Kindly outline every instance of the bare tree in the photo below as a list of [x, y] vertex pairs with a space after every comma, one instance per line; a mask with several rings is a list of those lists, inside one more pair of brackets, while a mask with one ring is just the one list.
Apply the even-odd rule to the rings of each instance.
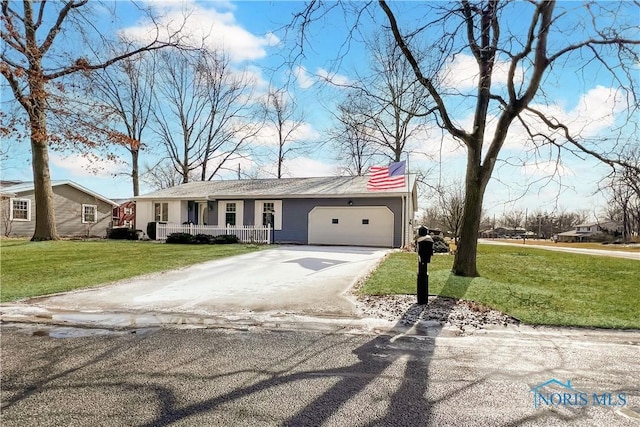
[[568, 231], [574, 229], [578, 225], [584, 223], [588, 218], [587, 213], [583, 211], [577, 211], [575, 212], [569, 211], [565, 208], [561, 208], [552, 215], [552, 229], [553, 233], [560, 232]]
[[170, 51], [166, 50], [158, 53], [158, 61], [165, 73], [157, 78], [155, 86], [155, 101], [153, 129], [166, 151], [166, 157], [181, 176], [183, 183], [189, 182], [195, 170], [202, 180], [211, 180], [228, 159], [236, 155], [249, 139], [257, 133], [259, 126], [252, 119], [252, 113], [249, 107], [251, 98], [250, 83], [245, 74], [235, 72], [230, 68], [229, 61], [223, 54], [201, 50], [194, 52]]
[[454, 181], [453, 183], [447, 186], [441, 186], [437, 191], [442, 220], [446, 228], [443, 230], [452, 234], [457, 245], [459, 240], [460, 232], [464, 210], [464, 187], [462, 183], [458, 181]]
[[421, 212], [415, 219], [414, 224], [414, 228], [417, 226], [424, 226], [430, 229], [437, 229], [442, 230], [443, 227], [440, 215], [440, 210], [434, 205], [430, 205]]
[[546, 239], [551, 237], [553, 234], [552, 230], [553, 226], [554, 216], [548, 212], [544, 211], [538, 209], [529, 214], [527, 218], [527, 222], [524, 228], [528, 231], [532, 231], [536, 234], [538, 238]]
[[366, 45], [371, 55], [370, 75], [363, 75], [359, 71], [357, 82], [350, 85], [347, 97], [343, 105], [348, 108], [342, 110], [346, 113], [351, 112], [356, 115], [351, 121], [358, 124], [376, 155], [384, 157], [393, 162], [399, 162], [416, 139], [423, 126], [427, 112], [426, 103], [429, 95], [426, 89], [417, 81], [409, 64], [393, 39], [387, 33], [373, 37]]
[[[465, 209], [461, 229], [461, 239], [452, 270], [456, 275], [477, 276], [477, 242], [484, 194], [510, 130], [514, 124], [520, 125], [528, 134], [531, 144], [552, 152], [568, 151], [592, 156], [610, 165], [625, 163], [619, 157], [622, 141], [614, 139], [605, 143], [600, 139], [589, 140], [561, 117], [545, 110], [543, 105], [552, 92], [553, 74], [569, 64], [578, 71], [577, 77], [589, 78], [593, 75], [585, 67], [600, 64], [600, 72], [609, 77], [620, 98], [627, 101], [626, 113], [630, 119], [637, 111], [635, 68], [639, 60], [636, 47], [640, 42], [637, 37], [638, 2], [588, 2], [580, 13], [561, 10], [554, 1], [500, 2], [496, 0], [422, 3], [412, 6], [412, 14], [401, 16], [395, 12], [404, 5], [378, 0], [378, 4], [396, 43], [409, 63], [418, 82], [428, 91], [435, 120], [452, 137], [463, 144], [467, 152], [465, 187]], [[448, 58], [468, 55], [476, 69], [474, 93], [448, 88], [441, 83]], [[313, 1], [293, 19], [302, 30], [313, 23], [317, 13], [325, 13], [334, 7], [321, 8]], [[461, 104], [473, 111], [473, 118], [467, 123], [455, 120]], [[358, 19], [364, 19], [363, 8], [371, 7], [372, 3], [357, 4], [343, 3], [346, 10], [355, 10]], [[609, 130], [624, 134], [624, 126]], [[504, 79], [497, 78], [500, 69], [505, 69]], [[514, 12], [518, 15], [517, 25], [513, 25]], [[563, 33], [570, 27], [570, 36]]]
[[[640, 176], [633, 168], [625, 167], [618, 167], [609, 177], [607, 181], [607, 191], [609, 194], [609, 218], [620, 222], [622, 226], [623, 241], [627, 243], [632, 235], [640, 235]], [[636, 166], [640, 166], [640, 146], [634, 146], [624, 153], [624, 157], [627, 162]]]
[[349, 174], [359, 176], [363, 175], [368, 169], [371, 164], [372, 159], [376, 156], [376, 150], [377, 146], [373, 143], [369, 133], [369, 128], [367, 124], [367, 116], [368, 106], [365, 105], [363, 98], [359, 97], [356, 91], [350, 91], [343, 102], [338, 106], [337, 113], [334, 114], [334, 121], [337, 123], [332, 131], [332, 139], [337, 155], [337, 160]]
[[4, 236], [6, 237], [10, 236], [12, 229], [11, 208], [11, 198], [7, 196], [0, 195], [0, 223], [2, 226]]
[[[17, 1], [2, 0], [1, 11], [2, 16], [0, 34], [3, 44], [0, 56], [0, 71], [7, 82], [15, 99], [22, 107], [28, 118], [34, 185], [36, 224], [32, 240], [55, 240], [59, 238], [56, 229], [49, 161], [49, 151], [50, 137], [47, 125], [48, 104], [51, 84], [75, 73], [104, 68], [145, 51], [161, 48], [178, 41], [171, 35], [166, 42], [161, 42], [158, 37], [142, 45], [130, 46], [124, 50], [104, 58], [105, 52], [113, 52], [105, 46], [107, 40], [95, 24], [90, 14], [90, 5], [88, 0], [33, 1], [29, 0]], [[86, 49], [80, 49], [77, 44], [73, 46], [74, 51], [68, 51], [70, 45], [64, 45], [64, 35], [77, 30], [77, 43], [85, 42]]]
[[[141, 175], [141, 180], [156, 190], [170, 188], [180, 184], [183, 182], [183, 175], [177, 171], [172, 163], [166, 159], [164, 159], [154, 164], [146, 164]], [[197, 180], [198, 177], [196, 173], [192, 173], [189, 180]]]
[[393, 39], [389, 37], [388, 33], [384, 33], [368, 45], [372, 56], [372, 76], [368, 79], [364, 79], [359, 89], [370, 109], [367, 123], [371, 128], [370, 132], [374, 142], [379, 146], [379, 151], [389, 157], [392, 162], [399, 162], [411, 141], [415, 141], [415, 135], [420, 131], [427, 113], [426, 104], [429, 96], [427, 90], [416, 80], [409, 63]]
[[283, 89], [270, 88], [263, 106], [264, 114], [268, 125], [275, 131], [277, 142], [277, 170], [276, 175], [278, 179], [282, 178], [282, 169], [286, 157], [297, 150], [301, 149], [301, 142], [298, 138], [298, 132], [304, 123], [304, 115], [299, 109], [293, 98]]
[[227, 168], [227, 163], [241, 157], [245, 147], [248, 143], [262, 128], [262, 122], [253, 108], [254, 99], [252, 86], [254, 82], [249, 77], [247, 73], [231, 69], [229, 58], [225, 54], [206, 51], [200, 58], [197, 72], [204, 75], [206, 92], [205, 94], [208, 100], [208, 117], [207, 117], [204, 149], [201, 156], [201, 180], [210, 180], [220, 171]]
[[107, 144], [124, 147], [130, 155], [130, 174], [132, 185], [133, 196], [138, 196], [140, 191], [139, 180], [139, 160], [140, 152], [145, 146], [143, 139], [151, 114], [153, 87], [156, 71], [153, 55], [137, 55], [123, 60], [111, 67], [83, 74], [83, 84], [89, 99], [81, 101], [78, 106], [83, 117], [84, 128], [100, 137], [106, 138]]
[[514, 211], [504, 212], [501, 222], [508, 228], [513, 229], [514, 234], [515, 236], [518, 228], [525, 226], [525, 211], [521, 210], [512, 210]]

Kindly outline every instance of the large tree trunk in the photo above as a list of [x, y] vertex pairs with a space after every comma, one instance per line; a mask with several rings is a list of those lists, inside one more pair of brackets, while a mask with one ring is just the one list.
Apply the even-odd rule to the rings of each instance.
[[133, 194], [134, 197], [139, 195], [139, 151], [138, 149], [131, 149], [132, 161], [132, 172]]
[[480, 151], [469, 149], [468, 159], [466, 173], [465, 188], [464, 207], [460, 230], [460, 238], [458, 243], [452, 271], [455, 275], [467, 277], [478, 277], [479, 275], [477, 268], [477, 247], [478, 233], [481, 219], [483, 200], [486, 186], [491, 175], [483, 172], [479, 157]]
[[43, 108], [39, 108], [35, 107], [30, 118], [31, 130], [32, 166], [34, 182], [35, 209], [36, 213], [35, 231], [31, 241], [58, 240], [59, 238], [56, 228], [54, 208], [54, 196], [51, 183], [51, 178], [50, 173], [45, 112]]

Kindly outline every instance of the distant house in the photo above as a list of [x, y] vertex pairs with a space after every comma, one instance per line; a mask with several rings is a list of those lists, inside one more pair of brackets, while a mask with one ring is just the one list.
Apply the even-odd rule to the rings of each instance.
[[515, 228], [511, 227], [495, 227], [497, 228], [481, 231], [479, 235], [483, 238], [521, 238], [525, 233], [525, 229], [518, 227]]
[[[111, 225], [113, 208], [118, 204], [71, 181], [52, 181], [56, 226], [58, 234], [63, 237], [84, 236], [105, 236], [107, 228]], [[0, 185], [0, 233], [5, 236], [17, 237], [32, 236], [35, 230], [35, 199], [33, 182], [12, 182], [2, 181]]]
[[417, 191], [414, 177], [410, 177], [406, 188], [376, 191], [367, 190], [367, 176], [263, 179], [193, 182], [135, 197], [137, 228], [143, 228], [153, 221], [177, 224], [185, 223], [234, 228], [245, 226], [261, 226], [269, 224], [273, 231], [272, 242], [279, 243], [402, 247], [413, 240], [412, 225], [413, 217], [417, 207]]
[[607, 220], [606, 221], [600, 222], [580, 224], [576, 226], [574, 230], [571, 230], [557, 234], [556, 238], [558, 242], [580, 242], [593, 240], [595, 236], [602, 235], [615, 235], [621, 231], [621, 225], [615, 221]]
[[136, 205], [134, 201], [129, 199], [122, 199], [120, 200], [114, 200], [114, 202], [118, 203], [118, 206], [113, 209], [113, 227], [123, 227], [135, 229], [136, 228], [135, 215], [135, 211]]

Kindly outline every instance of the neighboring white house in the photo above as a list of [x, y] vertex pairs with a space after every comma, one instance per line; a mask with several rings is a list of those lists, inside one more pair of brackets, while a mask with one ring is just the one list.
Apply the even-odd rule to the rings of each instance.
[[606, 234], [612, 235], [621, 231], [621, 225], [617, 222], [609, 220], [600, 222], [586, 223], [577, 225], [574, 230], [572, 230], [557, 234], [557, 241], [562, 242], [580, 242], [589, 240], [597, 235]]

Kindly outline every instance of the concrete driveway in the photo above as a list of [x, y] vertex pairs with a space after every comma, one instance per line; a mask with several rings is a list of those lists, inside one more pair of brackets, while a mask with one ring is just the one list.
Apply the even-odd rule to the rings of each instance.
[[[77, 323], [87, 323], [86, 316], [92, 315], [93, 323], [119, 323], [104, 317], [104, 313], [137, 313], [139, 322], [141, 313], [166, 313], [199, 316], [222, 316], [267, 313], [272, 317], [276, 315], [292, 315], [331, 317], [352, 317], [356, 314], [354, 301], [347, 290], [374, 267], [389, 250], [372, 248], [341, 247], [282, 246], [252, 253], [203, 263], [163, 273], [156, 273], [118, 282], [97, 288], [32, 299], [25, 302], [32, 314], [38, 316], [38, 310], [55, 313], [66, 321], [73, 321], [73, 314], [83, 313], [85, 322], [76, 317]], [[5, 307], [1, 310], [10, 317], [20, 307]], [[166, 323], [176, 323], [176, 319], [168, 319]]]

